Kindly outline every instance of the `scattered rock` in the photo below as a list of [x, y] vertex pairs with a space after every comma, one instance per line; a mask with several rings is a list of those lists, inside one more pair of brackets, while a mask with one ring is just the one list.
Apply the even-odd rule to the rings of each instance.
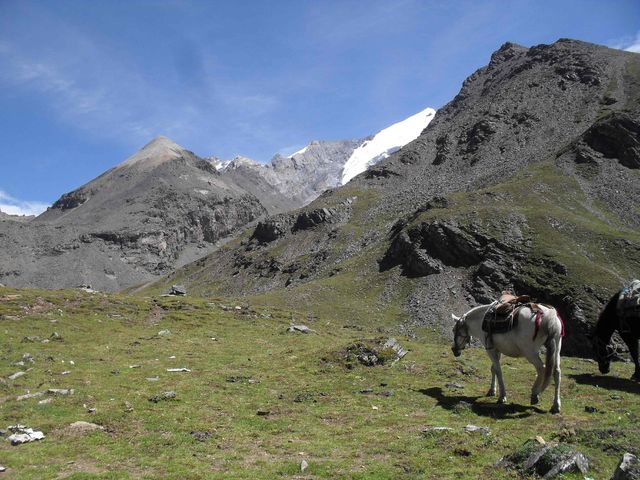
[[303, 472], [307, 469], [309, 465], [307, 461], [303, 459], [300, 464], [300, 471]]
[[627, 452], [622, 457], [611, 479], [612, 480], [640, 480], [640, 462], [637, 456]]
[[[132, 412], [134, 409], [133, 405], [130, 402], [126, 401], [125, 401], [123, 405], [126, 412]], [[150, 399], [150, 401], [154, 401], [152, 400]], [[157, 404], [157, 401], [156, 402]]]
[[26, 336], [20, 341], [23, 343], [30, 343], [39, 342], [42, 340], [41, 337], [37, 336]]
[[308, 327], [309, 326], [303, 325], [290, 325], [287, 331], [290, 332], [297, 332], [306, 334], [308, 333], [312, 333], [316, 332]]
[[82, 284], [75, 287], [78, 289], [84, 291], [84, 292], [93, 294], [98, 293], [96, 290], [94, 290], [90, 284]]
[[498, 465], [515, 468], [521, 471], [529, 473], [535, 473], [545, 479], [550, 479], [562, 473], [573, 471], [580, 471], [584, 476], [588, 471], [588, 460], [583, 454], [577, 451], [574, 446], [565, 443], [555, 444], [546, 443], [542, 444], [537, 440], [529, 440], [511, 454], [501, 460]]
[[31, 428], [21, 425], [17, 425], [13, 426], [9, 426], [7, 429], [13, 433], [8, 438], [12, 445], [17, 445], [34, 441], [40, 440], [46, 438], [42, 431], [36, 431]]
[[41, 405], [52, 403], [53, 399], [51, 397], [38, 401], [38, 404]]
[[74, 389], [48, 389], [46, 392], [47, 395], [54, 396], [64, 396], [73, 395], [74, 393]]
[[159, 376], [154, 376], [156, 377], [147, 377], [146, 380], [149, 381], [153, 382], [158, 381], [160, 380]]
[[463, 400], [461, 400], [454, 405], [452, 411], [456, 414], [461, 414], [470, 411], [473, 407], [471, 403]]
[[68, 370], [66, 371], [61, 372], [61, 375], [67, 375], [71, 373], [72, 372]]
[[172, 286], [169, 293], [171, 295], [181, 296], [185, 296], [187, 292], [186, 293], [186, 288], [182, 285], [172, 285]]
[[93, 423], [82, 421], [76, 421], [71, 424], [63, 429], [63, 433], [67, 435], [74, 436], [82, 436], [91, 433], [95, 431], [103, 431], [105, 427]]
[[277, 219], [269, 219], [258, 223], [255, 228], [251, 238], [256, 240], [261, 243], [269, 243], [285, 235], [289, 228], [288, 222], [284, 221], [281, 217]]
[[294, 398], [293, 401], [297, 403], [300, 403], [311, 400], [311, 401], [316, 402], [314, 394], [309, 392], [300, 392], [302, 393], [298, 393]]
[[49, 339], [51, 341], [62, 341], [63, 339], [61, 335], [57, 332], [54, 331], [50, 336]]
[[482, 434], [483, 435], [490, 435], [490, 429], [487, 427], [482, 427], [470, 424], [464, 427], [464, 431], [468, 433], [478, 432]]
[[450, 382], [445, 384], [445, 387], [453, 389], [463, 389], [464, 387], [464, 385]]
[[13, 380], [14, 380], [26, 374], [26, 372], [24, 371], [19, 371], [9, 376], [8, 379]]
[[256, 413], [258, 416], [262, 416], [266, 417], [266, 416], [270, 415], [271, 411], [270, 410], [262, 409], [261, 409], [256, 412]]
[[177, 396], [175, 391], [166, 391], [168, 392], [164, 392], [152, 396], [148, 399], [150, 402], [157, 403], [161, 401], [170, 400], [175, 399]]
[[[4, 472], [6, 471], [6, 467], [5, 467], [1, 465], [0, 466], [0, 472]], [[4, 287], [1, 283], [0, 286], [0, 287]]]
[[171, 331], [167, 329], [163, 329], [156, 334], [159, 336], [165, 336], [170, 335]]
[[400, 347], [396, 340], [392, 338], [386, 340], [381, 338], [372, 340], [362, 340], [348, 346], [343, 351], [337, 352], [331, 357], [325, 358], [322, 360], [329, 362], [333, 360], [338, 360], [344, 363], [347, 368], [352, 369], [356, 362], [368, 367], [387, 364], [394, 363], [406, 355], [407, 351]]
[[33, 392], [35, 393], [30, 393], [22, 395], [17, 396], [16, 399], [18, 401], [26, 400], [27, 399], [41, 397], [45, 395], [45, 392]]
[[395, 338], [389, 338], [384, 344], [382, 348], [385, 349], [390, 349], [394, 351], [398, 360], [404, 357], [408, 352], [408, 350], [404, 349], [397, 341]]
[[193, 431], [189, 433], [191, 434], [191, 436], [196, 440], [200, 442], [204, 442], [208, 440], [208, 439], [212, 437], [212, 433], [208, 431]]
[[169, 368], [165, 370], [168, 372], [191, 372], [191, 370], [187, 368], [183, 367], [179, 368]]
[[141, 365], [137, 364], [133, 364], [135, 365], [129, 365], [130, 370], [131, 369], [134, 369], [141, 368]]
[[591, 406], [585, 406], [584, 409], [586, 413], [599, 413], [601, 412], [597, 407]]

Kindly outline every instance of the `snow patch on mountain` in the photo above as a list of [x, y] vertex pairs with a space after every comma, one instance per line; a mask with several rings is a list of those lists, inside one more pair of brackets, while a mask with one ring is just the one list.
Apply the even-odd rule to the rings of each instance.
[[426, 109], [386, 128], [377, 133], [371, 140], [366, 141], [355, 150], [345, 164], [342, 174], [341, 184], [344, 185], [354, 177], [363, 172], [369, 167], [388, 157], [408, 143], [417, 138], [435, 116], [436, 111], [432, 108], [426, 108]]
[[306, 146], [292, 154], [287, 157], [288, 158], [292, 158], [295, 156], [303, 154], [306, 152], [310, 145], [308, 145]]

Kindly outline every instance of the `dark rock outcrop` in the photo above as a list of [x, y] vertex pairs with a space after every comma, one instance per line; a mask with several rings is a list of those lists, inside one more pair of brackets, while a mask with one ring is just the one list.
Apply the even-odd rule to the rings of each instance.
[[631, 169], [636, 169], [640, 168], [640, 121], [631, 117], [625, 113], [613, 113], [595, 123], [584, 135], [584, 140], [590, 148], [608, 158], [616, 158], [623, 165]]

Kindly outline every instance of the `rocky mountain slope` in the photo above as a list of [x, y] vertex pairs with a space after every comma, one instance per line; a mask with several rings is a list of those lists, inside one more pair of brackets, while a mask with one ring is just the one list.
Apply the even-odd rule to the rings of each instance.
[[85, 185], [60, 197], [47, 211], [30, 222], [18, 224], [12, 221], [0, 221], [1, 278], [3, 283], [18, 286], [37, 286], [47, 288], [57, 288], [88, 284], [98, 289], [115, 290], [137, 283], [148, 281], [168, 271], [176, 265], [196, 258], [217, 241], [266, 212], [258, 200], [228, 179], [224, 179], [210, 164], [164, 137], [158, 137], [133, 156]]
[[259, 198], [270, 214], [281, 213], [308, 204], [326, 190], [340, 186], [400, 149], [419, 135], [428, 125], [435, 115], [435, 109], [428, 108], [392, 125], [365, 139], [336, 141], [313, 141], [302, 149], [287, 157], [277, 154], [265, 165], [244, 157], [237, 157], [228, 163], [215, 159], [214, 163], [220, 171], [246, 190]]
[[9, 220], [23, 222], [28, 222], [34, 219], [36, 217], [33, 215], [14, 215], [7, 213], [6, 213], [1, 210], [0, 211], [0, 220]]
[[344, 166], [356, 148], [362, 144], [364, 140], [348, 140], [346, 141], [313, 141], [303, 149], [289, 157], [275, 156], [265, 165], [244, 157], [237, 157], [220, 170], [224, 176], [230, 178], [247, 191], [259, 198], [269, 213], [279, 213], [308, 204], [326, 189], [340, 185], [340, 176]]
[[[227, 163], [213, 157], [202, 159], [165, 137], [157, 137], [136, 154], [87, 184], [62, 196], [45, 212], [35, 219], [11, 216], [0, 213], [0, 280], [11, 286], [57, 288], [88, 284], [99, 290], [113, 291], [152, 280], [215, 249], [217, 244], [225, 241], [241, 227], [268, 213], [277, 213], [306, 205], [326, 189], [339, 185], [344, 166], [365, 140], [331, 141], [315, 141], [289, 157], [275, 156], [266, 166], [241, 156]], [[432, 117], [431, 113], [411, 117], [411, 129], [403, 128], [401, 122], [395, 126], [396, 135], [391, 140], [395, 149], [415, 137]], [[378, 159], [359, 155], [364, 162], [373, 163]]]
[[528, 48], [508, 43], [493, 54], [488, 65], [473, 73], [464, 83], [459, 94], [437, 114], [424, 132], [414, 141], [341, 188], [327, 192], [301, 211], [270, 217], [245, 236], [208, 257], [177, 271], [154, 289], [179, 280], [195, 292], [205, 294], [251, 294], [288, 304], [343, 311], [345, 318], [391, 315], [411, 331], [422, 326], [448, 332], [450, 312], [460, 313], [479, 302], [491, 301], [504, 288], [532, 294], [540, 301], [557, 305], [567, 324], [564, 353], [588, 355], [590, 326], [604, 301], [622, 282], [640, 273], [640, 212], [636, 206], [640, 188], [640, 55], [563, 38], [556, 43]]

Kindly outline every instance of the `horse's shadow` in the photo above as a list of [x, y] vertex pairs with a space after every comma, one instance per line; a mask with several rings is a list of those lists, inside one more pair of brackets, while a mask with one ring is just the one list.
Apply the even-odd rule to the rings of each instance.
[[437, 405], [447, 410], [455, 411], [466, 405], [477, 415], [489, 417], [497, 419], [508, 419], [525, 418], [530, 416], [534, 413], [545, 413], [545, 411], [535, 406], [527, 406], [515, 404], [498, 404], [495, 402], [487, 403], [478, 401], [482, 396], [446, 395], [440, 387], [432, 387], [418, 390], [418, 392], [431, 397], [437, 400]]
[[585, 374], [571, 374], [568, 376], [577, 382], [575, 383], [586, 384], [603, 388], [610, 390], [616, 390], [631, 393], [640, 394], [640, 383], [630, 379], [622, 378], [613, 376], [595, 375], [589, 373]]

